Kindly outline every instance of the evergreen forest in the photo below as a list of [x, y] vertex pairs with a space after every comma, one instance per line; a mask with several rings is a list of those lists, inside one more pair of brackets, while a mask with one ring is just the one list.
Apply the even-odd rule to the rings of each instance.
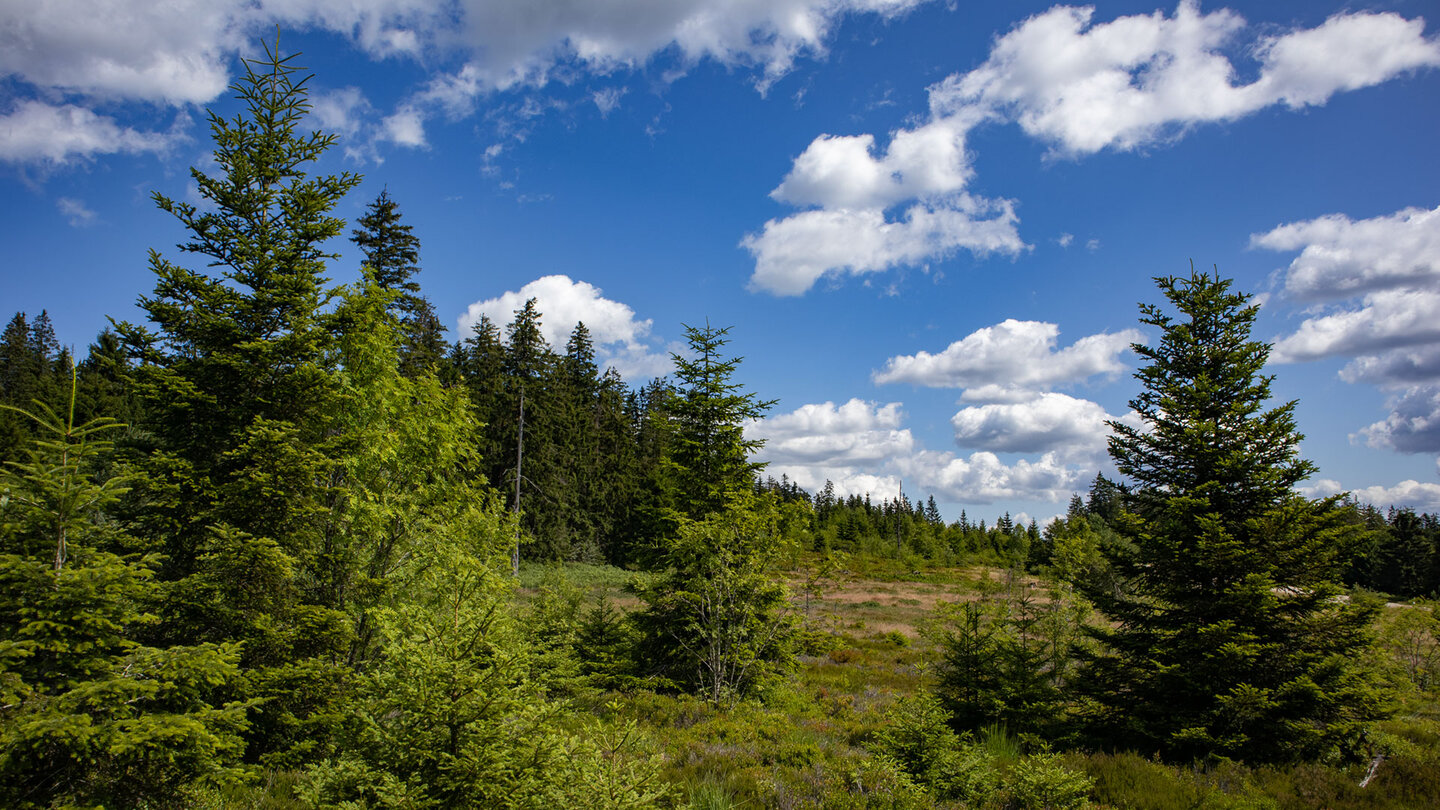
[[[601, 366], [585, 323], [572, 324], [564, 346], [547, 344], [536, 300], [450, 344], [422, 286], [423, 246], [384, 187], [353, 223], [334, 214], [347, 194], [371, 195], [372, 178], [313, 173], [336, 136], [312, 131], [304, 72], [271, 51], [231, 87], [245, 112], [210, 119], [214, 164], [191, 172], [201, 203], [153, 195], [157, 218], [174, 218], [186, 241], [148, 254], [154, 288], [137, 292], [142, 319], [109, 323], [82, 355], [60, 345], [47, 312], [13, 314], [0, 342], [0, 806], [19, 808], [733, 808], [1440, 807], [1440, 516], [1296, 492], [1317, 469], [1301, 456], [1293, 403], [1275, 402], [1252, 299], [1215, 272], [1162, 276], [1138, 318], [1161, 339], [1136, 346], [1135, 423], [1110, 423], [1116, 481], [1100, 476], [1046, 527], [1000, 514], [942, 516], [935, 500], [814, 493], [768, 473], [744, 427], [777, 404], [747, 387], [727, 329], [689, 312], [672, 376], [635, 382]], [[362, 267], [339, 267], [334, 245], [348, 238], [365, 256]]]

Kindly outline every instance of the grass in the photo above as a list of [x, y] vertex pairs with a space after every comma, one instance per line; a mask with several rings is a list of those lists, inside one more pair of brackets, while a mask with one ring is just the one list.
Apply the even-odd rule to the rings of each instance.
[[[796, 608], [814, 642], [791, 678], [772, 684], [763, 697], [722, 711], [691, 697], [639, 691], [605, 695], [606, 711], [638, 721], [665, 755], [667, 777], [681, 785], [693, 808], [960, 806], [905, 799], [905, 791], [875, 788], [899, 777], [877, 764], [868, 747], [900, 699], [926, 689], [930, 644], [923, 630], [936, 604], [976, 599], [1008, 586], [1003, 571], [977, 566], [916, 568], [893, 560], [852, 558], [811, 593], [808, 612], [798, 597]], [[1362, 766], [1312, 765], [1254, 769], [1228, 762], [1205, 769], [1160, 764], [1135, 753], [1067, 753], [1058, 761], [1095, 779], [1090, 799], [1101, 808], [1287, 808], [1314, 807], [1398, 808], [1440, 805], [1440, 712], [1432, 696], [1411, 694], [1404, 711], [1384, 729], [1409, 743], [1408, 753], [1386, 761], [1370, 787], [1359, 789]], [[608, 598], [628, 609], [637, 604], [628, 586], [637, 575], [602, 565], [522, 566], [521, 598], [562, 581]], [[975, 738], [1006, 773], [1023, 757], [1025, 745], [1000, 727], [982, 730]], [[802, 557], [783, 573], [797, 594], [812, 572]]]

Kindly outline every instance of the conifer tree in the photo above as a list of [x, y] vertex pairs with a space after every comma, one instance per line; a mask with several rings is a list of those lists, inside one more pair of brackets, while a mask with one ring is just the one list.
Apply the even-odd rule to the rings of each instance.
[[744, 422], [761, 417], [775, 402], [759, 400], [755, 393], [742, 393], [743, 386], [732, 379], [743, 358], [723, 356], [729, 330], [706, 327], [685, 326], [691, 357], [673, 354], [677, 383], [665, 405], [672, 433], [665, 463], [677, 511], [694, 521], [723, 509], [736, 494], [752, 489], [755, 473], [764, 466], [750, 461], [749, 457], [763, 442], [743, 438]]
[[150, 265], [157, 278], [155, 292], [139, 301], [153, 328], [123, 323], [116, 328], [141, 365], [134, 371], [157, 447], [145, 460], [146, 476], [137, 487], [136, 526], [166, 556], [160, 575], [170, 583], [159, 637], [173, 641], [244, 641], [245, 694], [266, 700], [251, 730], [248, 756], [276, 763], [302, 761], [324, 750], [352, 633], [332, 586], [339, 476], [333, 419], [339, 389], [334, 367], [334, 326], [327, 312], [326, 262], [336, 257], [325, 244], [343, 232], [344, 223], [330, 211], [360, 180], [351, 174], [311, 176], [306, 171], [334, 142], [334, 135], [301, 132], [309, 109], [304, 78], [290, 56], [279, 56], [278, 42], [263, 60], [245, 63], [245, 73], [231, 87], [245, 109], [231, 120], [210, 113], [216, 172], [190, 171], [204, 207], [154, 194], [155, 203], [189, 231], [180, 251], [201, 257], [217, 274], [188, 270], [151, 251]]
[[365, 262], [380, 289], [397, 292], [389, 306], [401, 324], [400, 369], [406, 376], [415, 377], [425, 369], [439, 364], [444, 350], [443, 329], [431, 303], [420, 292], [420, 285], [412, 279], [419, 271], [419, 239], [414, 235], [412, 226], [402, 223], [398, 205], [388, 194], [388, 190], [382, 190], [357, 223], [360, 227], [352, 230], [351, 240], [361, 248]]
[[1105, 651], [1091, 663], [1090, 688], [1096, 700], [1095, 727], [1107, 742], [1184, 760], [1221, 756], [1259, 762], [1305, 759], [1346, 748], [1380, 712], [1376, 691], [1363, 665], [1369, 612], [1337, 600], [1338, 554], [1349, 532], [1334, 499], [1312, 502], [1295, 494], [1293, 487], [1315, 470], [1299, 456], [1293, 402], [1270, 405], [1271, 377], [1262, 373], [1270, 347], [1249, 337], [1258, 310], [1225, 279], [1193, 272], [1188, 276], [1156, 279], [1178, 318], [1156, 305], [1141, 305], [1142, 322], [1161, 330], [1158, 346], [1133, 345], [1146, 364], [1135, 374], [1145, 388], [1131, 403], [1145, 425], [1111, 424], [1110, 455], [1132, 485], [1117, 523], [1135, 546], [1131, 554], [1112, 549], [1115, 582], [1088, 591], [1110, 622], [1095, 631]]
[[78, 425], [75, 418], [76, 381], [73, 372], [69, 405], [62, 417], [40, 402], [35, 413], [18, 412], [36, 423], [39, 434], [22, 461], [0, 467], [0, 802], [9, 807], [88, 806], [192, 807], [203, 789], [233, 779], [249, 704], [223, 701], [221, 697], [239, 678], [235, 645], [147, 646], [138, 640], [154, 617], [145, 611], [160, 595], [153, 577], [154, 557], [125, 553], [131, 544], [108, 511], [126, 491], [125, 478], [97, 476], [112, 448], [106, 437], [122, 426], [106, 416]]

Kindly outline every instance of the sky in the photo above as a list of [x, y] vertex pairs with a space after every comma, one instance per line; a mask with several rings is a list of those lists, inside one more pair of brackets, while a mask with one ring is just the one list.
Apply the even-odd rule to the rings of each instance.
[[[419, 282], [456, 339], [484, 315], [504, 325], [527, 298], [537, 297], [548, 339], [559, 349], [577, 320], [587, 323], [601, 359], [635, 385], [668, 372], [689, 326], [727, 327], [739, 383], [776, 405], [748, 434], [768, 441], [758, 458], [813, 492], [830, 480], [838, 492], [937, 500], [945, 517], [1050, 519], [1112, 467], [1106, 452], [1107, 420], [1134, 421], [1136, 343], [1156, 344], [1156, 330], [1138, 324], [1139, 304], [1161, 302], [1154, 277], [1215, 269], [1261, 305], [1254, 336], [1270, 343], [1275, 402], [1295, 400], [1303, 454], [1320, 468], [1301, 490], [1311, 497], [1345, 491], [1374, 504], [1440, 509], [1440, 2], [1415, 0], [1059, 5], [1018, 1], [862, 0], [286, 0], [96, 0], [76, 3], [0, 3], [0, 235], [0, 311], [49, 312], [61, 341], [82, 351], [108, 320], [140, 320], [135, 300], [155, 287], [148, 251], [200, 271], [204, 259], [175, 249], [186, 233], [149, 195], [198, 200], [189, 169], [213, 170], [207, 114], [237, 114], [228, 86], [274, 37], [310, 71], [311, 124], [338, 139], [314, 171], [365, 176], [336, 212], [352, 222], [385, 189], [422, 242]], [[329, 276], [337, 285], [356, 279], [360, 253], [339, 238]]]

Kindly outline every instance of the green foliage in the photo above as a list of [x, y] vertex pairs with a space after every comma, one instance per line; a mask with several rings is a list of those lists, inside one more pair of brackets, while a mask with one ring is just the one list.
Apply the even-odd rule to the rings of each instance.
[[929, 634], [938, 647], [937, 692], [959, 728], [972, 729], [995, 723], [1020, 733], [1054, 734], [1067, 698], [1063, 688], [1067, 686], [1084, 607], [1057, 591], [1050, 594], [1042, 603], [1028, 587], [1010, 595], [938, 607]]
[[1067, 767], [1056, 753], [1041, 751], [1020, 759], [1012, 768], [1007, 779], [1007, 801], [1005, 806], [1012, 810], [1077, 810], [1090, 807], [1089, 796], [1095, 781], [1084, 773]]
[[1263, 762], [1312, 758], [1351, 748], [1367, 723], [1385, 713], [1373, 676], [1364, 666], [1369, 612], [1337, 600], [1338, 551], [1349, 543], [1350, 529], [1333, 500], [1312, 503], [1295, 496], [1292, 488], [1315, 469], [1299, 457], [1292, 402], [1268, 408], [1271, 378], [1261, 374], [1270, 347], [1248, 339], [1258, 309], [1218, 278], [1192, 273], [1188, 278], [1158, 278], [1163, 293], [1184, 318], [1178, 322], [1156, 305], [1142, 305], [1142, 322], [1162, 330], [1159, 345], [1132, 347], [1148, 363], [1135, 374], [1145, 388], [1131, 403], [1145, 424], [1142, 428], [1112, 421], [1111, 453], [1119, 470], [1134, 482], [1116, 526], [1136, 544], [1133, 552], [1112, 554], [1113, 583], [1090, 583], [1086, 591], [1110, 622], [1094, 632], [1106, 649], [1090, 663], [1089, 692], [1097, 700], [1092, 729], [1105, 744], [1162, 752], [1179, 760], [1220, 756]]
[[658, 779], [658, 760], [638, 747], [641, 738], [633, 725], [614, 727], [592, 724], [576, 734], [563, 733], [557, 724], [563, 707], [547, 699], [535, 674], [536, 656], [509, 610], [509, 582], [495, 570], [510, 531], [495, 504], [482, 501], [465, 508], [444, 531], [433, 532], [408, 564], [406, 593], [375, 611], [375, 622], [386, 643], [386, 654], [362, 681], [342, 756], [313, 767], [305, 798], [321, 808], [351, 806], [540, 808], [600, 803], [604, 807], [645, 808], [660, 806], [670, 789]]
[[126, 491], [123, 477], [96, 480], [96, 471], [112, 447], [102, 436], [120, 426], [104, 418], [76, 425], [73, 406], [77, 385], [72, 375], [71, 408], [63, 420], [41, 403], [42, 417], [32, 417], [44, 438], [36, 440], [24, 463], [11, 462], [0, 473], [0, 802], [11, 807], [72, 806], [82, 804], [188, 806], [200, 789], [239, 777], [233, 767], [251, 703], [223, 702], [222, 696], [237, 681], [237, 652], [233, 645], [145, 646], [135, 639], [155, 617], [144, 611], [158, 596], [151, 557], [115, 553], [126, 544], [120, 530], [103, 513]]
[[749, 455], [763, 443], [743, 438], [744, 422], [762, 417], [775, 402], [759, 400], [754, 393], [741, 393], [743, 386], [732, 380], [742, 358], [723, 358], [729, 328], [701, 327], [685, 326], [691, 357], [671, 354], [676, 367], [677, 385], [664, 405], [671, 433], [665, 462], [670, 492], [676, 509], [689, 520], [698, 521], [725, 508], [741, 494], [751, 489], [755, 473], [764, 467], [749, 460]]
[[985, 750], [969, 739], [958, 736], [949, 726], [949, 714], [934, 697], [923, 693], [901, 701], [886, 715], [886, 723], [876, 735], [873, 746], [877, 753], [894, 761], [919, 784], [925, 786], [938, 798], [961, 801], [968, 806], [983, 806], [995, 802], [1000, 795], [1001, 783], [992, 758]]
[[399, 351], [399, 367], [405, 376], [414, 377], [439, 365], [444, 352], [443, 329], [429, 301], [421, 294], [419, 284], [411, 279], [418, 272], [419, 242], [410, 225], [402, 224], [398, 205], [388, 194], [388, 190], [382, 190], [357, 222], [360, 227], [351, 231], [351, 241], [361, 248], [367, 270], [381, 289], [395, 293], [389, 307], [398, 321], [401, 340]]
[[202, 205], [153, 196], [158, 207], [174, 216], [189, 234], [180, 250], [202, 256], [215, 275], [187, 270], [151, 251], [156, 290], [138, 302], [155, 329], [124, 323], [117, 327], [126, 346], [141, 362], [134, 372], [156, 448], [143, 458], [129, 515], [147, 546], [165, 555], [159, 572], [167, 592], [156, 637], [173, 643], [242, 642], [242, 695], [265, 702], [248, 735], [248, 758], [278, 764], [302, 762], [327, 752], [354, 635], [337, 590], [334, 547], [343, 498], [335, 416], [340, 388], [335, 370], [337, 326], [327, 311], [326, 242], [344, 231], [331, 209], [360, 179], [351, 175], [309, 177], [306, 169], [333, 145], [335, 136], [301, 131], [309, 112], [305, 82], [291, 56], [280, 57], [276, 43], [231, 86], [246, 109], [231, 120], [210, 114], [216, 174], [191, 169]]
[[1389, 611], [1380, 620], [1379, 645], [1397, 664], [1405, 679], [1416, 689], [1422, 692], [1434, 692], [1440, 689], [1440, 617], [1435, 613], [1440, 604], [1430, 600], [1416, 600], [1412, 605]]
[[769, 677], [785, 672], [793, 665], [792, 637], [795, 623], [788, 612], [788, 590], [771, 575], [772, 564], [786, 552], [787, 539], [777, 529], [777, 506], [771, 498], [741, 494], [728, 508], [697, 522], [682, 519], [678, 535], [667, 545], [664, 571], [641, 594], [648, 606], [636, 619], [645, 636], [645, 660], [653, 663], [657, 673], [719, 705], [755, 693]]
[[493, 509], [470, 507], [449, 532], [431, 533], [408, 565], [406, 594], [374, 612], [377, 628], [386, 641], [386, 655], [362, 680], [342, 757], [314, 769], [316, 801], [322, 806], [357, 801], [393, 806], [439, 804], [445, 806], [526, 806], [520, 803], [502, 804], [504, 797], [532, 796], [545, 788], [547, 767], [558, 755], [560, 742], [547, 732], [555, 710], [541, 699], [528, 675], [529, 655], [521, 633], [505, 609], [508, 586], [490, 565], [506, 530]]

